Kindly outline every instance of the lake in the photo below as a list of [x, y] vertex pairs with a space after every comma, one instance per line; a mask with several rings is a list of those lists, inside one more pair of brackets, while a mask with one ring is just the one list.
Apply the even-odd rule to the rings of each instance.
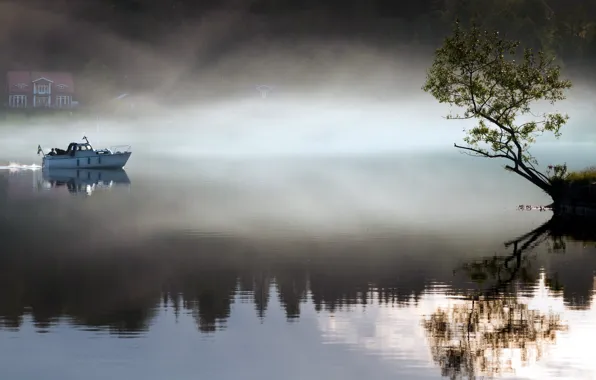
[[[191, 164], [178, 158], [133, 154], [125, 173], [101, 173], [103, 179], [114, 186], [85, 186], [94, 183], [97, 173], [53, 173], [53, 177], [31, 170], [0, 170], [0, 378], [5, 379], [277, 379], [425, 379], [486, 377], [595, 379], [596, 375], [592, 346], [596, 338], [596, 244], [583, 241], [575, 227], [563, 225], [541, 227], [551, 219], [550, 212], [516, 212], [517, 204], [546, 204], [549, 200], [530, 185], [499, 168], [502, 163], [469, 158], [449, 152], [439, 154], [317, 157], [204, 158]], [[578, 166], [590, 155], [573, 148]]]

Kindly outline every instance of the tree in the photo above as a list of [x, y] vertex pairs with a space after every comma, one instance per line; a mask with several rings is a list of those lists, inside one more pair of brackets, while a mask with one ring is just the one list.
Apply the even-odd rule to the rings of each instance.
[[447, 307], [441, 307], [423, 321], [423, 326], [427, 335], [433, 359], [441, 368], [442, 376], [452, 379], [468, 379], [501, 377], [506, 374], [515, 374], [514, 362], [510, 359], [513, 353], [518, 352], [522, 366], [526, 367], [540, 360], [549, 346], [555, 345], [558, 333], [566, 331], [567, 327], [558, 313], [551, 311], [545, 313], [531, 308], [518, 295], [494, 298], [481, 298], [477, 300], [463, 300]]
[[[445, 39], [442, 47], [436, 51], [434, 62], [428, 71], [426, 81], [422, 89], [431, 94], [440, 102], [464, 109], [462, 114], [448, 114], [447, 119], [475, 119], [478, 123], [473, 127], [465, 130], [464, 145], [453, 144], [470, 155], [489, 158], [500, 158], [510, 161], [504, 168], [519, 175], [537, 186], [551, 196], [556, 205], [560, 198], [559, 188], [548, 176], [536, 169], [537, 161], [528, 150], [539, 135], [549, 132], [559, 138], [561, 129], [568, 119], [567, 115], [556, 112], [535, 114], [531, 110], [531, 106], [540, 101], [548, 101], [552, 104], [565, 98], [565, 93], [571, 86], [571, 82], [561, 78], [559, 66], [555, 65], [553, 58], [541, 51], [535, 53], [530, 49], [524, 49], [522, 56], [519, 51], [520, 42], [502, 38], [498, 32], [481, 31], [474, 25], [465, 31], [456, 21], [452, 35]], [[520, 123], [517, 118], [531, 116], [534, 120]]]

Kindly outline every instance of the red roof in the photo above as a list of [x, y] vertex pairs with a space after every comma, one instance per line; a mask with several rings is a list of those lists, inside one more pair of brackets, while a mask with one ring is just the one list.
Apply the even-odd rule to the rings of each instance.
[[71, 73], [63, 72], [38, 72], [16, 71], [9, 71], [7, 74], [7, 80], [8, 88], [11, 93], [28, 93], [32, 92], [33, 87], [32, 83], [39, 79], [44, 78], [52, 82], [53, 84], [52, 88], [57, 92], [74, 93], [74, 81]]
[[7, 74], [7, 83], [9, 92], [14, 93], [30, 93], [33, 87], [31, 80], [30, 72], [26, 71], [9, 71]]

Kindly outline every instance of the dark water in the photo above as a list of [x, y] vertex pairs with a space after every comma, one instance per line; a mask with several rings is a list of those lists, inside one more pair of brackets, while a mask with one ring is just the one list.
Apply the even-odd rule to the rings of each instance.
[[133, 161], [125, 173], [100, 173], [104, 182], [114, 181], [113, 186], [86, 187], [98, 182], [98, 172], [44, 174], [25, 170], [0, 172], [0, 379], [330, 379], [423, 379], [489, 377], [595, 379], [593, 345], [596, 338], [595, 280], [596, 250], [590, 228], [550, 220], [550, 213], [514, 211], [518, 203], [545, 203], [542, 194], [489, 164], [471, 162], [463, 169], [458, 158], [383, 158], [238, 161], [208, 160], [193, 166], [172, 165], [169, 169]]

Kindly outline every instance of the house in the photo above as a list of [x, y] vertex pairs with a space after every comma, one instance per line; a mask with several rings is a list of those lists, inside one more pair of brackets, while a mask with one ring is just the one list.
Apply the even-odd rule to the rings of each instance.
[[73, 78], [70, 73], [61, 72], [9, 71], [7, 74], [7, 93], [8, 99], [7, 106], [10, 108], [71, 108], [79, 104], [73, 98], [75, 91]]

